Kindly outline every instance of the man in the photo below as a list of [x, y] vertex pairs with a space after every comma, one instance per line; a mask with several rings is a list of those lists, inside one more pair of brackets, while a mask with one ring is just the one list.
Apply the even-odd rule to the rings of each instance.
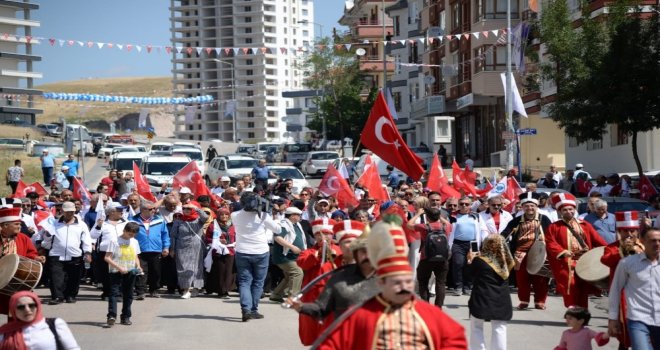
[[553, 275], [556, 281], [556, 291], [563, 296], [565, 307], [575, 305], [588, 308], [588, 295], [599, 293], [597, 289], [579, 277], [575, 272], [575, 266], [580, 257], [587, 251], [599, 246], [608, 245], [589, 223], [576, 219], [575, 214], [577, 204], [574, 196], [567, 193], [558, 193], [551, 196], [551, 201], [560, 214], [561, 219], [551, 224], [545, 236], [548, 257]]
[[64, 189], [71, 189], [72, 184], [68, 179], [70, 178], [69, 173], [69, 169], [67, 165], [62, 165], [61, 171], [54, 174], [54, 180], [50, 187], [51, 189], [56, 191], [60, 191]]
[[539, 179], [537, 186], [541, 188], [551, 188], [553, 189], [558, 187], [559, 182], [554, 179], [555, 174], [551, 172], [547, 172], [549, 173], [546, 173], [543, 179]]
[[91, 263], [92, 240], [87, 225], [75, 215], [76, 208], [73, 202], [64, 202], [62, 206], [62, 215], [51, 231], [47, 231], [41, 246], [49, 250], [48, 264], [50, 268], [51, 280], [50, 286], [51, 294], [49, 305], [56, 305], [65, 301], [69, 303], [75, 303], [78, 294], [83, 261]]
[[557, 212], [552, 206], [549, 202], [549, 199], [551, 195], [559, 192], [553, 192], [549, 195], [548, 193], [544, 192], [540, 192], [538, 195], [538, 211], [548, 217], [552, 223], [560, 219]]
[[608, 212], [608, 203], [602, 199], [599, 198], [595, 200], [593, 206], [595, 210], [584, 217], [584, 221], [589, 222], [603, 239], [609, 244], [616, 241], [616, 224], [615, 215]]
[[278, 176], [271, 171], [266, 165], [266, 159], [260, 159], [257, 166], [252, 169], [251, 176], [254, 181], [254, 185], [260, 185], [264, 188], [267, 188], [268, 186], [267, 182], [270, 177], [276, 178]]
[[216, 157], [217, 157], [217, 152], [213, 145], [211, 145], [207, 148], [206, 155], [206, 162], [208, 163]]
[[[44, 256], [39, 256], [38, 253], [29, 237], [21, 233], [21, 214], [22, 212], [20, 208], [0, 208], [0, 258], [10, 254], [15, 254], [45, 263], [46, 260]], [[0, 293], [0, 314], [7, 314], [8, 308], [9, 296]]]
[[399, 174], [394, 171], [394, 167], [392, 165], [388, 165], [387, 164], [386, 169], [388, 173], [387, 178], [387, 186], [392, 190], [390, 191], [395, 191], [399, 186], [400, 179]]
[[616, 173], [612, 173], [607, 178], [607, 183], [612, 186], [612, 188], [609, 195], [613, 197], [629, 197], [630, 188], [627, 181], [626, 181]]
[[72, 184], [73, 182], [73, 178], [77, 176], [79, 169], [80, 165], [79, 165], [78, 161], [76, 161], [73, 154], [68, 154], [67, 159], [62, 163], [63, 167], [65, 164], [69, 169], [67, 176], [67, 180]]
[[522, 311], [529, 306], [530, 300], [531, 288], [534, 292], [534, 304], [536, 309], [545, 309], [545, 305], [548, 293], [549, 278], [541, 275], [532, 275], [527, 272], [528, 252], [536, 240], [545, 240], [544, 232], [547, 232], [551, 222], [549, 218], [541, 213], [538, 209], [539, 201], [539, 194], [535, 192], [526, 192], [519, 195], [519, 202], [522, 207], [523, 213], [510, 221], [506, 227], [501, 233], [505, 238], [510, 238], [510, 247], [515, 263], [515, 278], [518, 290], [519, 304], [517, 308]]
[[597, 178], [596, 182], [597, 182], [595, 186], [594, 186], [590, 189], [589, 194], [596, 192], [600, 193], [605, 197], [610, 195], [610, 191], [612, 190], [613, 186], [607, 183], [607, 179], [605, 176], [601, 175]]
[[465, 170], [474, 171], [474, 162], [471, 158], [470, 154], [465, 154], [464, 159], [464, 166]]
[[495, 196], [487, 199], [488, 208], [479, 214], [480, 218], [480, 226], [481, 232], [478, 240], [483, 241], [488, 234], [501, 234], [513, 218], [509, 212], [503, 210], [503, 198], [500, 196]]
[[317, 340], [318, 349], [339, 349], [344, 350], [355, 349], [386, 348], [386, 344], [405, 341], [407, 348], [466, 349], [467, 344], [463, 327], [445, 314], [440, 309], [414, 297], [414, 281], [412, 275], [412, 268], [408, 263], [408, 255], [405, 234], [401, 228], [381, 221], [374, 226], [367, 240], [367, 250], [369, 259], [376, 269], [377, 284], [381, 294], [370, 299], [357, 309], [351, 310], [352, 314], [345, 313], [339, 321], [332, 324], [324, 335]]
[[617, 336], [623, 332], [622, 325], [620, 321], [621, 291], [624, 291], [627, 310], [626, 314], [628, 322], [628, 328], [632, 349], [639, 350], [646, 350], [655, 349], [660, 343], [660, 322], [657, 316], [660, 311], [658, 304], [660, 297], [660, 265], [658, 261], [660, 254], [660, 229], [650, 228], [642, 236], [642, 242], [645, 248], [643, 254], [634, 254], [625, 258], [619, 262], [610, 288], [608, 314], [609, 321], [608, 328], [610, 334]]
[[250, 189], [254, 188], [254, 186], [251, 175], [244, 175], [242, 178], [242, 180], [244, 184], [246, 189]]
[[67, 190], [62, 190], [60, 197], [63, 202], [69, 201], [73, 201], [74, 199], [72, 190], [65, 189]]
[[156, 213], [158, 209], [154, 203], [143, 199], [140, 206], [140, 212], [129, 220], [135, 222], [139, 225], [139, 231], [135, 238], [136, 238], [139, 244], [141, 253], [138, 255], [143, 273], [136, 282], [137, 300], [144, 300], [148, 285], [149, 297], [159, 298], [158, 290], [160, 286], [161, 270], [161, 258], [169, 255], [170, 242], [170, 236], [165, 221], [161, 216]]
[[138, 214], [140, 210], [140, 197], [137, 193], [133, 193], [127, 196], [127, 205], [124, 211], [123, 215], [124, 219], [128, 219]]
[[48, 149], [44, 149], [40, 158], [43, 177], [44, 182], [45, 186], [50, 186], [53, 174], [53, 170], [56, 164], [54, 156], [50, 155]]
[[573, 179], [576, 180], [581, 173], [585, 173], [586, 175], [586, 179], [589, 180], [591, 179], [591, 175], [583, 169], [584, 167], [582, 163], [577, 163], [575, 167], [575, 170], [573, 174]]
[[556, 166], [553, 164], [554, 165], [550, 165], [550, 173], [554, 174], [553, 175], [553, 180], [557, 182], [559, 184], [563, 179], [562, 173], [561, 172], [557, 170]]
[[219, 196], [222, 196], [225, 191], [229, 188], [231, 180], [228, 176], [223, 176], [218, 179], [217, 184], [216, 186], [212, 188], [211, 192]]
[[[426, 245], [428, 235], [432, 232], [439, 231], [445, 235], [445, 240], [447, 240], [447, 233], [451, 231], [451, 225], [448, 220], [442, 217], [442, 213], [440, 208], [418, 208], [414, 216], [406, 224], [408, 228], [416, 231], [420, 236], [421, 245], [419, 249], [420, 253], [420, 258], [416, 273], [419, 289], [419, 295], [422, 300], [429, 302], [430, 298], [429, 282], [433, 273], [435, 276], [435, 305], [442, 309], [445, 297], [445, 288], [449, 264], [449, 256], [439, 257], [428, 257], [426, 253], [427, 252]], [[424, 213], [428, 224], [416, 223]]]
[[108, 264], [104, 259], [107, 252], [111, 252], [112, 242], [116, 243], [118, 237], [122, 235], [127, 222], [122, 216], [122, 211], [123, 207], [115, 203], [111, 203], [105, 210], [105, 215], [106, 219], [104, 220], [97, 216], [96, 222], [90, 230], [90, 235], [95, 243], [95, 279], [103, 285], [103, 291], [101, 296], [102, 300], [110, 296], [111, 290], [111, 285], [108, 274], [109, 270]]
[[469, 243], [476, 240], [480, 247], [481, 242], [477, 239], [481, 232], [478, 214], [471, 212], [472, 200], [468, 197], [462, 197], [458, 202], [459, 207], [457, 215], [457, 220], [452, 226], [452, 232], [449, 238], [449, 246], [451, 250], [451, 263], [450, 270], [452, 274], [452, 280], [456, 286], [455, 296], [466, 295], [470, 295], [471, 291], [471, 276], [466, 272], [467, 262], [467, 255], [471, 248]]
[[[610, 283], [614, 282], [614, 277], [617, 266], [622, 259], [630, 255], [643, 253], [645, 249], [644, 245], [639, 241], [639, 232], [640, 224], [637, 211], [615, 212], [617, 232], [619, 236], [619, 240], [611, 243], [605, 248], [603, 255], [599, 261], [610, 268]], [[619, 320], [626, 331], [620, 332], [617, 336], [620, 344], [619, 348], [629, 349], [630, 345], [630, 338], [627, 329], [626, 306], [625, 293], [621, 292], [621, 302], [619, 308]]]
[[268, 269], [270, 248], [268, 244], [267, 230], [274, 232], [280, 232], [282, 227], [266, 213], [260, 212], [259, 196], [252, 192], [246, 192], [241, 196], [240, 203], [242, 209], [231, 214], [231, 219], [236, 232], [235, 261], [238, 276], [237, 281], [239, 287], [240, 301], [243, 323], [253, 319], [262, 319], [264, 316], [258, 312], [258, 303], [263, 291], [264, 283]]
[[310, 216], [314, 218], [313, 220], [326, 219], [330, 219], [331, 215], [329, 211], [330, 205], [329, 201], [326, 199], [322, 198], [314, 203], [313, 207], [314, 213]]
[[271, 293], [270, 300], [275, 302], [282, 303], [286, 293], [290, 296], [295, 296], [300, 292], [303, 276], [303, 272], [296, 262], [299, 255], [306, 247], [305, 236], [299, 222], [301, 217], [302, 211], [295, 207], [287, 207], [284, 212], [284, 220], [280, 223], [283, 229], [279, 232], [274, 232], [273, 261], [282, 271], [285, 276]]
[[570, 169], [566, 170], [566, 175], [559, 183], [558, 188], [574, 194], [575, 189], [574, 188], [574, 171], [573, 169]]
[[[175, 217], [175, 214], [182, 213], [181, 203], [175, 193], [171, 193], [164, 196], [160, 201], [160, 206], [158, 202], [154, 205], [159, 209], [158, 213], [163, 219], [170, 234], [170, 242], [173, 240], [172, 235], [172, 228]], [[176, 263], [174, 257], [169, 255], [161, 257], [161, 284], [167, 288], [167, 294], [174, 294], [178, 288], [178, 278], [176, 270]], [[140, 203], [139, 196], [135, 195], [137, 198], [137, 207], [139, 208]], [[134, 199], [132, 194], [129, 198], [129, 206]]]
[[17, 159], [14, 162], [14, 166], [7, 169], [6, 178], [6, 183], [10, 186], [12, 194], [16, 192], [16, 189], [20, 180], [24, 177], [25, 173], [23, 168], [21, 166], [21, 160]]

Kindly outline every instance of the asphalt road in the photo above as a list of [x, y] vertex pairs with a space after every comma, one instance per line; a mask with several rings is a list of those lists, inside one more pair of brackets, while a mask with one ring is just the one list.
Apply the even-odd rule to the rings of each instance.
[[[260, 310], [266, 317], [261, 320], [253, 320], [242, 324], [238, 298], [235, 293], [227, 300], [203, 296], [187, 300], [165, 295], [161, 298], [133, 302], [133, 326], [116, 325], [109, 329], [104, 327], [108, 303], [100, 300], [100, 291], [91, 286], [82, 286], [77, 304], [45, 305], [44, 312], [47, 317], [61, 317], [68, 322], [82, 349], [116, 349], [129, 348], [156, 349], [207, 348], [230, 349], [281, 349], [292, 350], [305, 348], [299, 344], [297, 332], [298, 326], [296, 313], [285, 309], [263, 298]], [[547, 305], [549, 309], [542, 311], [538, 310], [514, 311], [514, 316], [508, 327], [508, 349], [543, 350], [552, 349], [558, 344], [561, 334], [566, 328], [563, 316], [565, 309], [559, 296], [550, 296]], [[466, 296], [446, 296], [444, 311], [469, 329], [469, 322]], [[600, 331], [606, 330], [607, 318], [606, 313], [607, 297], [590, 299], [592, 315], [591, 328]], [[86, 181], [88, 185], [95, 186], [108, 171], [101, 167], [103, 161], [90, 159], [86, 163], [87, 168]], [[49, 297], [49, 292], [46, 288], [36, 290], [46, 301]], [[616, 349], [618, 343], [614, 340], [600, 349]], [[511, 294], [513, 306], [518, 304], [516, 294]], [[490, 328], [487, 324], [486, 335], [489, 340]], [[314, 178], [312, 184], [317, 185], [319, 180]], [[0, 321], [4, 322], [5, 318], [0, 316]]]

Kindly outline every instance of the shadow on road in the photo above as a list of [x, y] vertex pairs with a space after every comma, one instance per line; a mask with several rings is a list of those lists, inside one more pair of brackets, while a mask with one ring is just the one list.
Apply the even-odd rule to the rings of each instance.
[[241, 317], [231, 317], [215, 316], [201, 315], [198, 314], [194, 315], [159, 315], [158, 317], [162, 318], [171, 319], [187, 319], [208, 320], [214, 320], [232, 322], [242, 322]]

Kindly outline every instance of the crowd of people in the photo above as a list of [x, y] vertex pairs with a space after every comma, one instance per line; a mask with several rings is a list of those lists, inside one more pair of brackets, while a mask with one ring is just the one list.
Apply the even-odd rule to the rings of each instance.
[[[391, 200], [379, 202], [357, 184], [354, 189], [358, 206], [340, 209], [337, 199], [309, 186], [294, 193], [292, 181], [284, 178], [269, 186], [267, 179], [273, 175], [263, 163], [254, 173], [237, 180], [222, 177], [213, 182], [208, 195], [196, 196], [187, 186], [168, 191], [166, 184], [151, 202], [139, 195], [130, 177], [113, 170], [99, 184], [88, 202], [68, 186], [54, 188], [50, 194], [31, 192], [1, 200], [0, 211], [2, 246], [0, 257], [16, 254], [44, 264], [44, 274], [39, 284], [50, 287], [49, 305], [76, 303], [81, 281], [90, 278], [101, 290], [100, 298], [109, 302], [105, 325], [131, 325], [132, 300], [159, 298], [163, 292], [189, 299], [204, 293], [230, 299], [230, 292], [238, 291], [242, 322], [265, 318], [258, 308], [263, 297], [299, 312], [300, 343], [322, 349], [353, 349], [425, 346], [440, 349], [466, 349], [485, 349], [507, 349], [507, 324], [515, 310], [532, 308], [543, 312], [550, 290], [563, 297], [568, 327], [556, 349], [588, 349], [592, 338], [602, 345], [615, 335], [623, 348], [646, 349], [660, 348], [660, 326], [654, 301], [660, 299], [660, 276], [655, 271], [660, 250], [660, 224], [635, 212], [608, 213], [600, 197], [611, 195], [630, 196], [632, 189], [614, 182], [608, 192], [590, 190], [587, 216], [578, 216], [575, 183], [585, 171], [578, 169], [556, 180], [556, 173], [528, 186], [527, 190], [512, 200], [498, 196], [447, 198], [417, 182], [389, 180]], [[589, 331], [588, 295], [602, 295], [604, 291], [576, 274], [576, 264], [583, 255], [601, 245], [606, 248], [602, 260], [612, 271], [608, 333]], [[0, 349], [6, 349], [6, 343], [20, 341], [20, 332], [47, 331], [38, 296], [22, 291], [10, 297], [0, 294], [0, 311], [10, 314], [12, 321], [0, 329]], [[442, 311], [446, 295], [469, 295], [470, 334]], [[54, 321], [61, 341], [75, 343], [63, 320]], [[570, 191], [536, 192], [534, 187], [564, 188], [571, 178]], [[491, 322], [491, 345], [485, 346], [484, 323]], [[516, 289], [518, 306], [512, 304], [510, 294]], [[651, 203], [657, 211], [660, 202], [656, 196]], [[118, 314], [117, 299], [122, 299], [122, 309]], [[53, 171], [44, 169], [44, 181]]]

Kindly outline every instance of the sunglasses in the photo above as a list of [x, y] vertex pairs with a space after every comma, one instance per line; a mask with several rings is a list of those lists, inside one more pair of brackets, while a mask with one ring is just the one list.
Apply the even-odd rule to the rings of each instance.
[[306, 193], [302, 193], [299, 195], [303, 196], [307, 196], [310, 194]]
[[34, 310], [37, 308], [37, 304], [35, 303], [29, 303], [31, 304], [26, 304], [16, 305], [16, 309], [20, 311], [24, 311], [28, 308], [32, 310]]
[[143, 208], [143, 210], [148, 211], [155, 211], [158, 209], [154, 208]]
[[500, 207], [503, 205], [501, 204], [490, 204], [490, 206], [496, 207]]
[[459, 203], [459, 206], [469, 206], [472, 204], [470, 203]]

